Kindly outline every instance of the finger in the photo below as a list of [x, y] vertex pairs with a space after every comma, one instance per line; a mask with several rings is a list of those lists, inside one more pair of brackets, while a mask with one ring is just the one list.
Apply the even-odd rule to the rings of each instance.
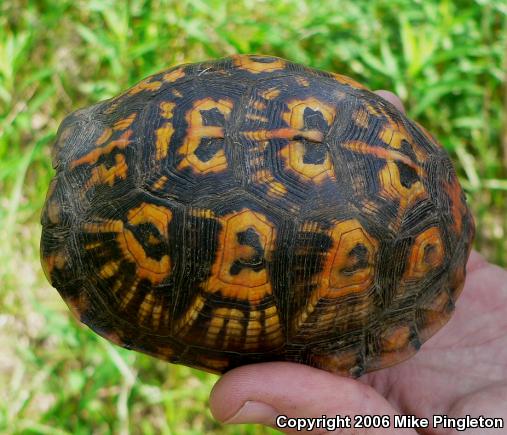
[[375, 93], [392, 104], [399, 110], [403, 113], [405, 114], [405, 110], [403, 104], [400, 99], [397, 95], [387, 90], [376, 90]]
[[[376, 433], [393, 433], [393, 415], [398, 413], [391, 405], [370, 386], [351, 379], [342, 377], [304, 365], [284, 362], [271, 362], [240, 367], [225, 374], [213, 388], [210, 398], [210, 407], [215, 419], [227, 423], [258, 423], [275, 427], [286, 432], [292, 432], [276, 425], [277, 416], [283, 415], [289, 418], [313, 417], [318, 418], [325, 415], [334, 419], [336, 415], [349, 416], [352, 428], [355, 415], [388, 415], [391, 423], [390, 428], [378, 429]], [[346, 433], [360, 434], [364, 432], [347, 429]], [[325, 429], [319, 428], [315, 433], [328, 433]], [[395, 433], [416, 433], [406, 429]], [[328, 429], [335, 429], [328, 425]]]

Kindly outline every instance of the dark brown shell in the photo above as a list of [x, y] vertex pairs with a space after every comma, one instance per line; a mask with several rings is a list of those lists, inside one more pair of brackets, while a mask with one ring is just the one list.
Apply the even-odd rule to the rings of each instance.
[[307, 68], [278, 58], [259, 56], [235, 56], [214, 61], [180, 66], [149, 77], [121, 95], [69, 115], [61, 125], [53, 152], [56, 174], [49, 191], [42, 217], [41, 255], [45, 274], [79, 318], [96, 332], [119, 345], [174, 362], [220, 373], [238, 365], [269, 360], [290, 360], [354, 376], [405, 360], [448, 320], [464, 283], [466, 262], [474, 232], [474, 224], [448, 155], [424, 129], [411, 121], [390, 104], [347, 77]]

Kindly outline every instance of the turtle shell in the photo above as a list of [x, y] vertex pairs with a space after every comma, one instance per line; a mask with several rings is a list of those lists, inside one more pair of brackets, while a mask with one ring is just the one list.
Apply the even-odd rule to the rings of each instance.
[[466, 264], [474, 232], [473, 220], [448, 155], [430, 134], [386, 101], [348, 77], [308, 68], [276, 57], [239, 55], [217, 60], [179, 66], [149, 77], [119, 96], [72, 113], [61, 124], [53, 151], [54, 175], [42, 215], [41, 258], [47, 278], [82, 322], [113, 343], [167, 360], [220, 373], [243, 364], [274, 360], [294, 361], [352, 376], [394, 364], [409, 357], [449, 319], [464, 282]]

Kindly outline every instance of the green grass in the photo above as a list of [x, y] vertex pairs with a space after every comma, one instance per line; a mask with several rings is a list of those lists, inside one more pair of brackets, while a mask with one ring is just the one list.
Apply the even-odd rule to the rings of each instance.
[[241, 52], [273, 54], [316, 67], [350, 75], [373, 89], [384, 88], [397, 92], [406, 103], [409, 115], [423, 124], [438, 137], [452, 156], [476, 218], [478, 230], [475, 247], [493, 262], [507, 265], [507, 4], [501, 0], [454, 1], [364, 0], [266, 1], [179, 0], [81, 1], [19, 0], [0, 2], [0, 302], [0, 432], [38, 434], [136, 433], [193, 434], [261, 434], [273, 432], [253, 426], [226, 428], [213, 421], [207, 407], [207, 397], [216, 377], [183, 367], [170, 365], [111, 346], [74, 322], [54, 289], [45, 282], [38, 260], [39, 214], [52, 173], [49, 149], [60, 121], [72, 110], [112, 96], [147, 75], [171, 65]]

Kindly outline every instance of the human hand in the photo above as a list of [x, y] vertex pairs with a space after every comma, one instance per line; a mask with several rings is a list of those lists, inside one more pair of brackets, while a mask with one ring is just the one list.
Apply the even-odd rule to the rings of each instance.
[[[374, 429], [372, 433], [417, 433], [412, 429], [393, 429], [394, 415], [411, 415], [429, 420], [429, 428], [417, 430], [421, 433], [442, 434], [453, 430], [432, 427], [433, 415], [442, 415], [453, 418], [472, 417], [501, 417], [507, 424], [507, 271], [486, 262], [477, 252], [472, 252], [467, 265], [467, 276], [464, 289], [449, 323], [425, 344], [414, 357], [396, 366], [368, 374], [357, 380], [342, 377], [311, 367], [293, 363], [277, 362], [248, 365], [229, 371], [217, 382], [210, 396], [210, 408], [217, 420], [228, 423], [258, 423], [274, 427], [277, 415], [293, 417], [351, 416], [353, 425], [355, 415], [390, 415], [390, 428]], [[392, 94], [385, 90], [377, 93], [402, 110], [401, 102]], [[335, 433], [361, 434], [369, 429], [337, 429]], [[483, 434], [485, 429], [467, 429], [467, 434]], [[320, 428], [313, 433], [329, 433]], [[284, 429], [288, 434], [295, 431]]]

